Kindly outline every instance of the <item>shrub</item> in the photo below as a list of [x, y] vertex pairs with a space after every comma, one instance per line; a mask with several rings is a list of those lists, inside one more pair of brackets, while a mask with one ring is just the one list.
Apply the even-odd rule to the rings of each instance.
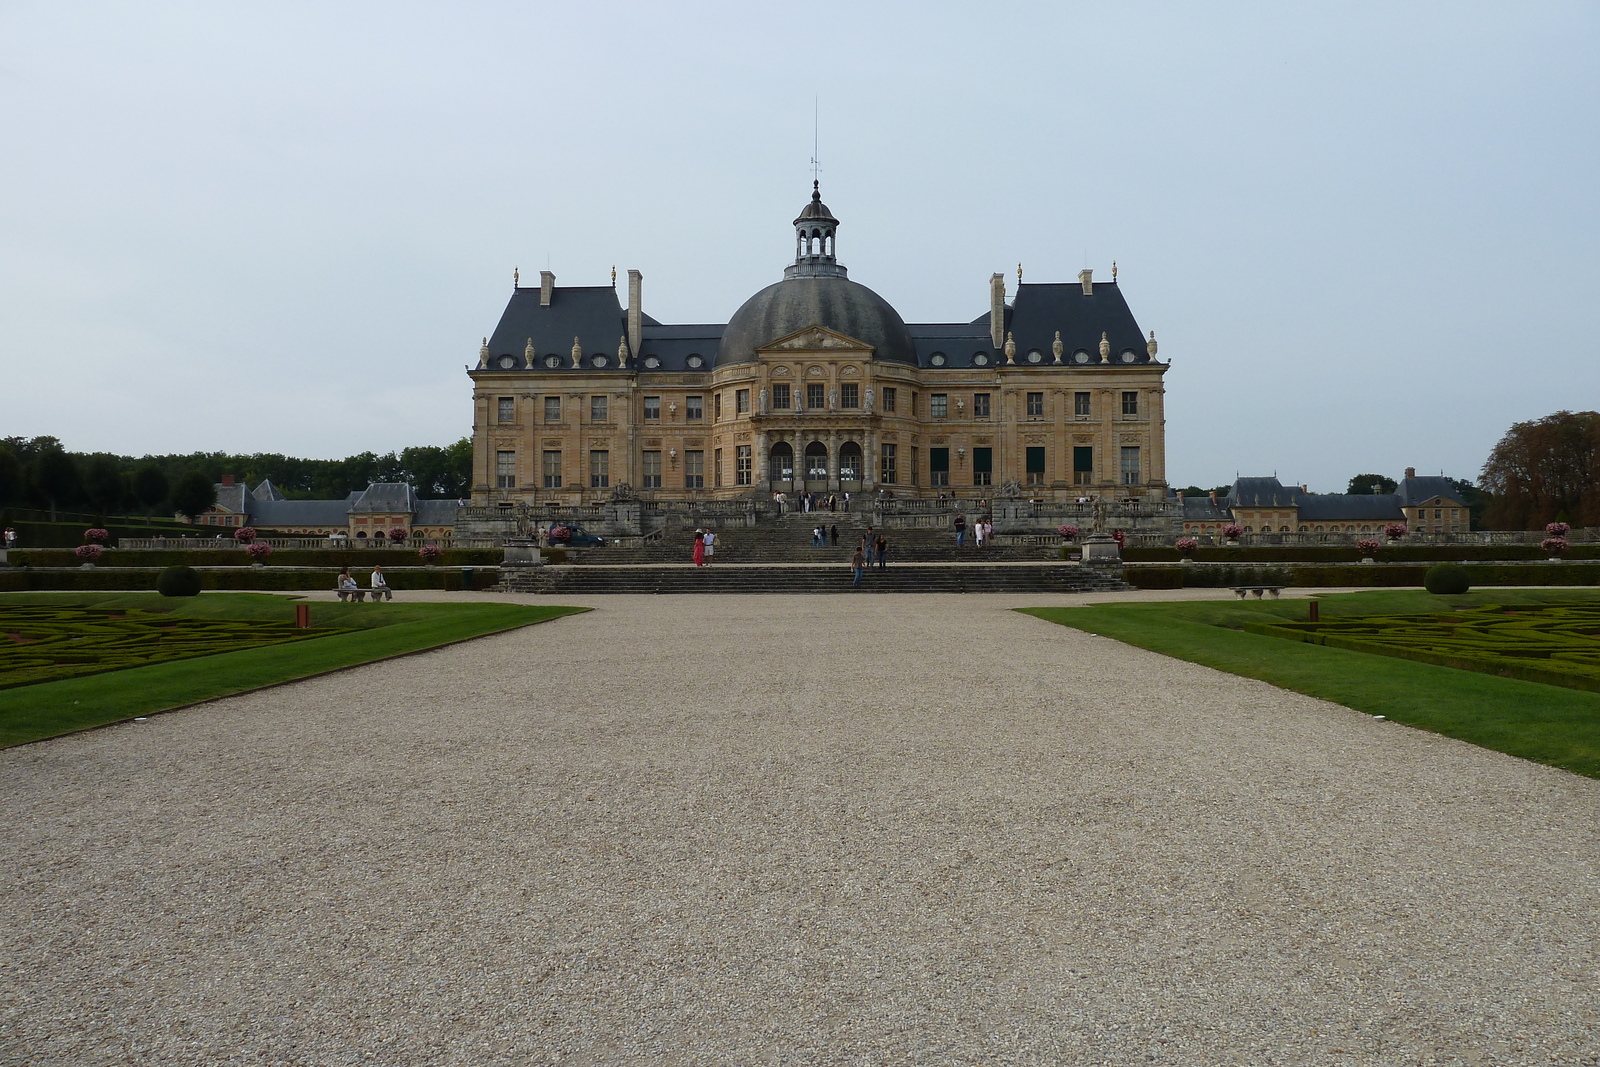
[[1552, 538], [1566, 538], [1571, 529], [1570, 524], [1563, 521], [1557, 521], [1547, 524], [1545, 529], [1547, 534]]
[[252, 527], [246, 526], [235, 530], [233, 535], [236, 540], [244, 544], [248, 545], [254, 542], [258, 535], [256, 529]]
[[397, 544], [403, 542], [408, 536], [408, 532], [406, 528], [399, 526], [394, 526], [388, 532], [388, 537], [391, 542]]
[[1383, 531], [1386, 536], [1391, 539], [1398, 539], [1404, 537], [1407, 532], [1407, 528], [1406, 524], [1397, 522], [1388, 524], [1384, 526]]
[[272, 546], [264, 541], [250, 543], [245, 550], [255, 563], [264, 563], [273, 552]]
[[440, 547], [432, 545], [427, 545], [422, 547], [418, 551], [419, 557], [428, 565], [436, 565], [443, 555], [443, 551]]
[[570, 539], [571, 531], [566, 525], [554, 525], [549, 530], [547, 536], [548, 543], [564, 542]]
[[1363, 557], [1374, 557], [1382, 545], [1377, 540], [1371, 539], [1362, 539], [1357, 541], [1357, 547]]
[[1077, 539], [1081, 532], [1078, 526], [1071, 524], [1063, 524], [1058, 527], [1058, 534], [1063, 538], [1069, 540], [1073, 540]]
[[90, 564], [99, 561], [105, 550], [98, 544], [91, 543], [80, 546], [74, 550], [74, 555], [79, 559]]
[[1178, 539], [1175, 543], [1175, 547], [1181, 555], [1187, 556], [1193, 553], [1198, 547], [1198, 543], [1197, 539], [1185, 537]]
[[1569, 547], [1569, 542], [1562, 536], [1550, 536], [1540, 542], [1540, 548], [1552, 557], [1564, 554]]
[[1237, 540], [1243, 533], [1243, 528], [1239, 525], [1229, 523], [1222, 528], [1223, 537], [1229, 540]]
[[1450, 563], [1440, 563], [1429, 568], [1424, 575], [1424, 587], [1428, 592], [1439, 595], [1459, 595], [1468, 592], [1471, 587], [1470, 577], [1466, 569], [1458, 564]]
[[161, 571], [157, 580], [157, 591], [162, 595], [168, 597], [189, 597], [198, 595], [202, 587], [202, 579], [199, 571], [187, 566], [172, 566]]
[[102, 545], [106, 544], [110, 538], [110, 533], [106, 528], [94, 527], [85, 530], [83, 536], [84, 541], [89, 544]]

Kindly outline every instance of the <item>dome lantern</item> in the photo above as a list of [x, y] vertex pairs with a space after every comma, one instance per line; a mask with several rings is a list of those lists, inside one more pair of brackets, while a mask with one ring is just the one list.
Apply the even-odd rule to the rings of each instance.
[[794, 264], [785, 269], [785, 277], [847, 277], [847, 271], [836, 260], [836, 232], [838, 221], [820, 198], [819, 182], [814, 179], [812, 198], [794, 221], [796, 232], [796, 258]]

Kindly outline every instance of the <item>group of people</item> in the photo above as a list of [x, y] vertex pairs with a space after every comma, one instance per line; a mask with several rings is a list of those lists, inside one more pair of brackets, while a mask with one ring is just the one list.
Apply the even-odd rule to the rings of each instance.
[[837, 546], [839, 533], [837, 524], [830, 525], [820, 525], [812, 529], [812, 547], [828, 547], [831, 540], [831, 545]]
[[864, 571], [875, 563], [880, 570], [886, 567], [889, 543], [883, 533], [869, 526], [856, 549], [852, 561], [852, 586], [860, 586]]
[[3, 543], [3, 547], [8, 550], [14, 548], [17, 542], [17, 533], [13, 527], [9, 526], [4, 528]]
[[[826, 510], [833, 513], [839, 510], [840, 498], [839, 494], [825, 494], [806, 492], [796, 494], [793, 505], [797, 511], [805, 513]], [[773, 494], [773, 500], [780, 516], [784, 514], [790, 505], [789, 497], [780, 491]], [[842, 494], [843, 511], [850, 511], [851, 494], [847, 491]]]
[[[381, 565], [375, 564], [372, 569], [367, 592], [374, 601], [393, 599], [392, 592], [382, 572]], [[352, 594], [361, 592], [359, 584], [350, 573], [350, 568], [347, 564], [340, 570], [336, 584], [336, 590], [341, 600], [353, 599]]]
[[713, 529], [706, 529], [696, 529], [693, 542], [692, 559], [695, 566], [705, 566], [711, 564], [715, 549], [716, 535]]
[[[978, 548], [982, 549], [993, 542], [993, 523], [985, 518], [976, 518], [971, 525], [971, 529]], [[962, 512], [957, 512], [952, 523], [955, 532], [957, 547], [965, 547], [968, 524]]]

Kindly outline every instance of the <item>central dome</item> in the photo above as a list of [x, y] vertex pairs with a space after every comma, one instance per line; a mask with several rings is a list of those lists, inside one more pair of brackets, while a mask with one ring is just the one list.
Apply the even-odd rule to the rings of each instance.
[[785, 278], [755, 294], [732, 315], [721, 338], [717, 359], [718, 364], [748, 363], [756, 358], [755, 349], [806, 328], [819, 326], [874, 346], [876, 359], [916, 365], [915, 348], [903, 319], [888, 302], [867, 287], [849, 280], [846, 269], [837, 261], [835, 243], [838, 221], [821, 201], [818, 185], [814, 180], [811, 200], [796, 219], [796, 262], [784, 269]]

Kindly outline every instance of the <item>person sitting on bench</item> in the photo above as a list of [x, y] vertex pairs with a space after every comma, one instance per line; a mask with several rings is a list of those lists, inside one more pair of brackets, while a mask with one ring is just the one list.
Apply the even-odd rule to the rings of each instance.
[[354, 578], [350, 575], [348, 566], [342, 568], [336, 580], [336, 588], [338, 599], [342, 601], [361, 601], [365, 599], [365, 591], [361, 590]]
[[370, 581], [370, 591], [373, 602], [377, 602], [381, 600], [392, 600], [392, 592], [388, 586], [381, 569], [381, 565], [374, 564]]

